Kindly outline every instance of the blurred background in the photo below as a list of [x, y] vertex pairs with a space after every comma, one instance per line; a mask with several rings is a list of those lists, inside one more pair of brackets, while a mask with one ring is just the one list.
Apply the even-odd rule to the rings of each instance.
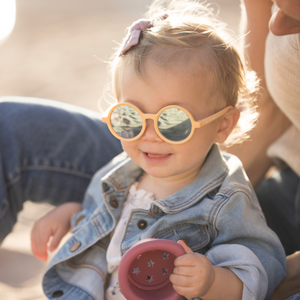
[[[17, 96], [27, 96], [51, 99], [73, 104], [93, 110], [97, 110], [97, 103], [107, 82], [106, 67], [106, 61], [110, 58], [112, 49], [124, 38], [125, 29], [134, 21], [143, 16], [151, 0], [25, 0], [0, 0], [0, 96], [12, 95]], [[50, 206], [42, 204], [38, 205], [27, 202], [24, 210], [19, 214], [18, 222], [13, 231], [4, 241], [0, 250], [0, 300], [45, 300], [41, 287], [41, 278], [47, 264], [39, 261], [32, 256], [30, 249], [30, 230], [34, 221], [50, 210]], [[220, 19], [227, 23], [233, 34], [237, 34], [240, 16], [239, 0], [211, 0], [215, 11], [219, 11]]]

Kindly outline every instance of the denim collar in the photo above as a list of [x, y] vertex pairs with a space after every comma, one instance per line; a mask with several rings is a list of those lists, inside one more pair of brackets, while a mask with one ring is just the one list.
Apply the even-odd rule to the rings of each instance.
[[[198, 175], [193, 183], [181, 189], [172, 195], [162, 199], [153, 202], [151, 209], [152, 211], [157, 206], [166, 213], [176, 213], [189, 207], [192, 206], [199, 201], [205, 196], [220, 186], [224, 180], [228, 173], [228, 167], [220, 152], [218, 145], [214, 143]], [[105, 176], [101, 180], [110, 185], [117, 191], [128, 190], [133, 183], [145, 172], [128, 157], [120, 163]]]

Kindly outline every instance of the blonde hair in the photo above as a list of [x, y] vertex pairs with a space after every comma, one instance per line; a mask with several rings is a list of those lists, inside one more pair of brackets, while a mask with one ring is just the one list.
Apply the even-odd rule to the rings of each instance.
[[[152, 17], [154, 26], [141, 33], [138, 44], [130, 48], [123, 56], [119, 57], [120, 49], [119, 47], [111, 60], [112, 88], [117, 99], [120, 95], [120, 81], [125, 70], [131, 65], [138, 77], [145, 79], [144, 63], [150, 56], [160, 67], [183, 57], [197, 59], [201, 66], [209, 69], [215, 86], [215, 90], [221, 93], [226, 104], [240, 109], [241, 115], [239, 122], [224, 144], [226, 146], [242, 142], [247, 137], [247, 133], [254, 127], [258, 115], [255, 107], [258, 82], [254, 73], [247, 70], [242, 58], [233, 44], [233, 40], [226, 31], [224, 23], [220, 22], [209, 7], [195, 0], [184, 1], [174, 0], [168, 1], [156, 0], [150, 7], [145, 17]], [[168, 17], [165, 21], [155, 17], [162, 14], [162, 12], [168, 13]]]

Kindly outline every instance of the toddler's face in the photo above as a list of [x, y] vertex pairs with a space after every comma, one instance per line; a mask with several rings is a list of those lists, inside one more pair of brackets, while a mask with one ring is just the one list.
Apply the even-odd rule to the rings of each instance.
[[[139, 79], [133, 70], [126, 70], [121, 81], [119, 102], [131, 103], [140, 108], [142, 112], [147, 113], [154, 114], [164, 107], [173, 104], [181, 106], [188, 110], [193, 116], [195, 120], [206, 118], [225, 106], [218, 107], [208, 103], [217, 103], [216, 97], [207, 72], [203, 71], [194, 74], [187, 69], [169, 69], [160, 67], [153, 63], [147, 61], [145, 66], [146, 76], [145, 80]], [[174, 145], [165, 142], [155, 133], [153, 120], [147, 120], [147, 127], [143, 135], [138, 140], [131, 142], [122, 141], [123, 148], [131, 158], [135, 162], [149, 175], [158, 178], [172, 179], [181, 178], [195, 173], [195, 178], [198, 173], [212, 144], [215, 140], [219, 119], [199, 129], [196, 129], [191, 139], [184, 144]], [[218, 103], [222, 103], [219, 99]]]

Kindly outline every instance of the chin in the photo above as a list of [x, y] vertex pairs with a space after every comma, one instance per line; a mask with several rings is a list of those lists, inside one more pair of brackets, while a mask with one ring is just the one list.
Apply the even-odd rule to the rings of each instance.
[[174, 174], [167, 173], [163, 171], [159, 170], [150, 170], [146, 168], [143, 170], [149, 175], [152, 177], [157, 178], [166, 178], [174, 176]]

